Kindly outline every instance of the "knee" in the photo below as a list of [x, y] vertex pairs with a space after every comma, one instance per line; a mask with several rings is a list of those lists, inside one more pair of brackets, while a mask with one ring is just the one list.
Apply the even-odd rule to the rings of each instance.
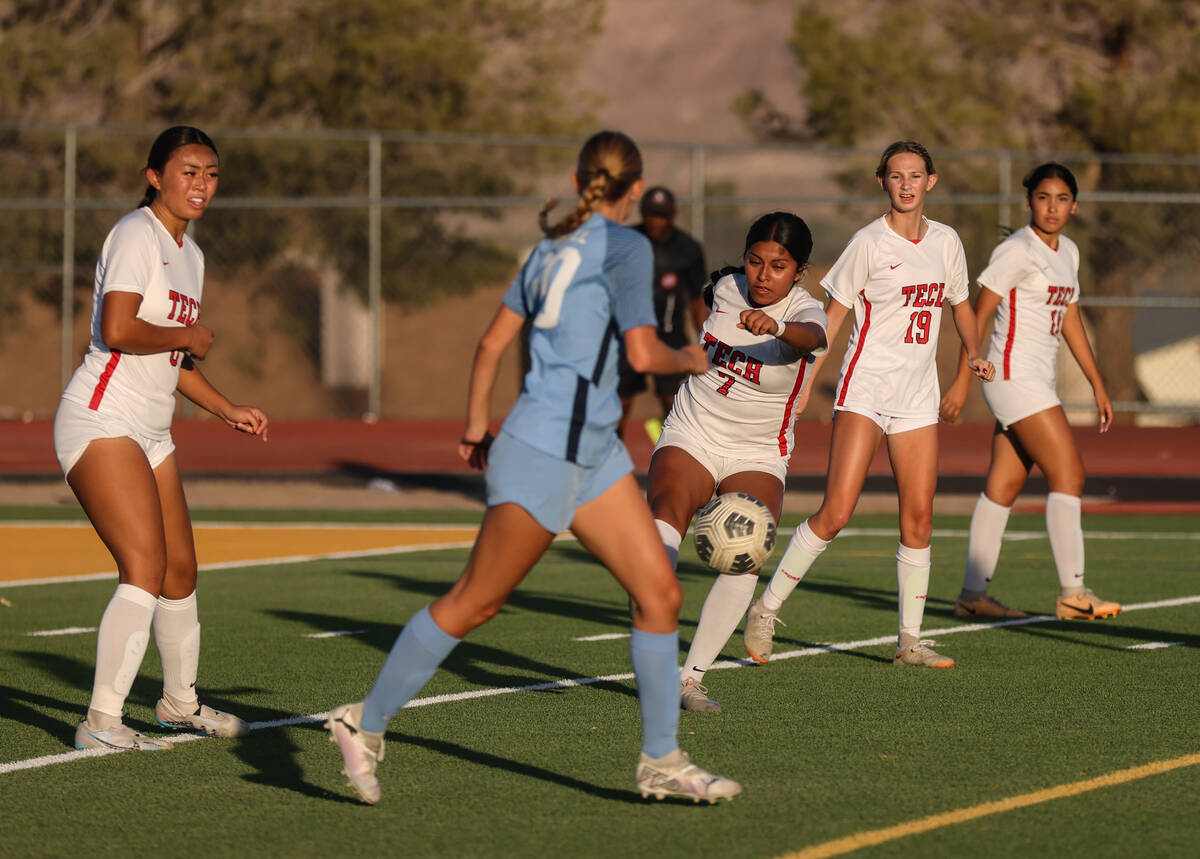
[[848, 523], [853, 512], [853, 507], [836, 505], [828, 507], [822, 507], [809, 521], [809, 526], [818, 537], [828, 541], [836, 537]]
[[900, 519], [900, 526], [902, 541], [907, 545], [916, 547], [929, 545], [932, 534], [932, 508], [924, 508], [913, 511], [902, 511]]
[[682, 604], [682, 590], [677, 579], [673, 575], [659, 586], [639, 594], [635, 599], [638, 613], [646, 620], [656, 625], [668, 625], [673, 626], [678, 617]]

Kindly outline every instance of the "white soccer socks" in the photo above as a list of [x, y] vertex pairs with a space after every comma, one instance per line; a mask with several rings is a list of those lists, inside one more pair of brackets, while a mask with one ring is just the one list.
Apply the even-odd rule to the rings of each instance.
[[197, 677], [200, 648], [200, 625], [198, 621], [196, 595], [194, 591], [183, 599], [172, 600], [159, 596], [153, 616], [154, 637], [162, 662], [164, 698], [176, 714], [192, 714], [198, 709], [198, 702], [195, 686]]
[[967, 558], [962, 589], [963, 599], [973, 600], [985, 595], [997, 564], [1002, 545], [1002, 541], [1011, 510], [992, 501], [982, 492], [973, 511], [969, 529]]
[[803, 578], [816, 559], [828, 546], [829, 542], [818, 537], [811, 529], [807, 520], [796, 528], [769, 584], [762, 596], [764, 608], [770, 611], [778, 611], [784, 602]]
[[92, 711], [120, 721], [124, 703], [136, 676], [149, 641], [149, 632], [157, 603], [157, 597], [131, 584], [119, 584], [103, 615], [98, 629], [96, 666], [93, 690], [89, 710], [89, 721], [93, 728], [102, 730], [112, 725], [93, 724]]
[[1049, 540], [1059, 579], [1061, 596], [1074, 596], [1084, 591], [1084, 541], [1081, 524], [1081, 501], [1079, 497], [1051, 491], [1047, 497], [1045, 515]]
[[901, 635], [919, 636], [927, 595], [931, 562], [931, 548], [927, 546], [923, 548], [911, 548], [900, 543], [897, 548], [897, 571], [899, 614], [899, 631]]
[[654, 523], [666, 550], [672, 569], [676, 569], [682, 536], [673, 526], [662, 520], [655, 519]]
[[703, 605], [697, 626], [680, 678], [682, 683], [690, 678], [699, 683], [705, 671], [709, 668], [739, 624], [753, 599], [758, 577], [752, 574], [737, 575], [723, 574], [717, 576]]

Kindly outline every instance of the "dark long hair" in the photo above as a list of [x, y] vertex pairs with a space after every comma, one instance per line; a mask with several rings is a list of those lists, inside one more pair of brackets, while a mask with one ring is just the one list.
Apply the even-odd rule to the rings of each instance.
[[[209, 136], [199, 129], [191, 126], [173, 126], [160, 133], [152, 145], [148, 154], [146, 167], [161, 173], [170, 159], [171, 155], [178, 149], [188, 145], [197, 144], [210, 148], [215, 154], [219, 154], [215, 145]], [[144, 196], [138, 207], [148, 206], [156, 199], [157, 191], [152, 185], [148, 185]]]
[[711, 308], [713, 300], [713, 291], [717, 282], [726, 275], [736, 273], [745, 274], [744, 258], [751, 246], [760, 242], [775, 242], [784, 247], [797, 263], [798, 267], [803, 267], [809, 260], [813, 245], [812, 233], [806, 223], [798, 216], [789, 212], [777, 211], [759, 217], [750, 227], [746, 236], [743, 252], [743, 266], [727, 266], [711, 273], [709, 282], [704, 291], [705, 302]]
[[1073, 197], [1078, 197], [1078, 189], [1077, 182], [1072, 172], [1065, 166], [1057, 162], [1047, 162], [1033, 169], [1023, 178], [1022, 185], [1026, 190], [1027, 200], [1031, 200], [1033, 192], [1042, 181], [1051, 178], [1057, 178], [1063, 181], [1068, 187]]

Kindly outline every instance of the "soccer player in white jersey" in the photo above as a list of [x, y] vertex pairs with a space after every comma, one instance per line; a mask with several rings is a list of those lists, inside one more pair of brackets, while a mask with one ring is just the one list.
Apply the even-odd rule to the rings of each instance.
[[[656, 525], [673, 565], [677, 560], [681, 539], [697, 510], [717, 493], [744, 492], [763, 502], [778, 521], [782, 509], [785, 473], [794, 445], [793, 430], [800, 394], [810, 381], [812, 361], [826, 350], [826, 315], [821, 306], [801, 285], [814, 241], [804, 220], [785, 211], [760, 216], [747, 231], [742, 266], [715, 271], [706, 293], [712, 308], [701, 330], [700, 341], [711, 362], [706, 373], [688, 378], [678, 391], [650, 464], [648, 494]], [[746, 612], [754, 594], [757, 570], [718, 575], [704, 604], [680, 679], [680, 704], [685, 710], [720, 711], [700, 681]]]
[[919, 636], [929, 580], [933, 501], [937, 477], [937, 432], [939, 391], [935, 359], [943, 305], [948, 302], [971, 372], [988, 382], [995, 373], [991, 363], [979, 357], [975, 317], [969, 302], [966, 264], [961, 242], [952, 228], [923, 217], [924, 198], [938, 180], [933, 161], [925, 147], [915, 141], [897, 141], [884, 150], [875, 176], [889, 198], [891, 210], [856, 233], [821, 283], [828, 294], [828, 336], [831, 341], [852, 309], [855, 319], [835, 393], [834, 418], [824, 499], [817, 512], [797, 528], [765, 592], [750, 606], [743, 638], [748, 652], [756, 662], [769, 660], [779, 609], [813, 563], [850, 519], [881, 437], [886, 439], [899, 499], [900, 541], [897, 554], [899, 633], [893, 664], [951, 668], [953, 660], [935, 652]]
[[[1113, 411], [1078, 311], [1079, 248], [1061, 231], [1077, 209], [1077, 182], [1068, 167], [1052, 162], [1037, 167], [1023, 180], [1032, 221], [996, 246], [987, 268], [977, 277], [982, 288], [974, 304], [980, 335], [993, 312], [996, 318], [988, 357], [1000, 368], [997, 379], [982, 390], [996, 420], [986, 487], [975, 507], [971, 521], [964, 583], [954, 611], [961, 618], [1025, 617], [1025, 613], [1009, 607], [987, 594], [1012, 505], [1025, 484], [1034, 463], [1046, 477], [1048, 488], [1045, 517], [1060, 587], [1055, 610], [1059, 619], [1092, 619], [1116, 616], [1122, 605], [1101, 598], [1084, 585], [1084, 543], [1081, 525], [1081, 497], [1086, 473], [1055, 389], [1056, 360], [1061, 336], [1092, 386], [1102, 433], [1111, 425]], [[942, 419], [956, 420], [967, 394], [971, 376], [962, 369], [941, 402]]]
[[162, 132], [151, 147], [145, 171], [149, 186], [139, 207], [119, 220], [105, 239], [96, 269], [90, 341], [86, 355], [62, 395], [53, 430], [56, 453], [66, 479], [118, 566], [119, 583], [99, 624], [94, 684], [88, 712], [75, 733], [75, 747], [151, 750], [171, 749], [170, 742], [141, 735], [122, 724], [122, 709], [147, 647], [151, 626], [162, 661], [163, 693], [154, 710], [162, 726], [225, 737], [243, 736], [249, 729], [242, 719], [198, 703], [196, 688], [200, 638], [196, 601], [197, 564], [192, 529], [170, 432], [176, 391], [239, 431], [267, 439], [267, 417], [256, 407], [233, 404], [207, 381], [195, 363], [206, 355], [214, 339], [212, 331], [199, 322], [204, 270], [203, 254], [185, 231], [189, 223], [204, 214], [218, 187], [218, 155], [212, 140], [199, 129], [179, 125]]
[[[674, 350], [658, 339], [651, 297], [652, 250], [645, 236], [621, 225], [643, 192], [642, 160], [636, 145], [624, 134], [608, 131], [593, 135], [580, 150], [574, 181], [580, 196], [575, 210], [556, 226], [546, 222], [551, 203], [541, 212], [544, 237], [516, 276], [477, 348], [469, 386], [467, 424], [458, 452], [473, 468], [486, 469], [487, 509], [465, 570], [448, 592], [408, 620], [365, 699], [334, 708], [326, 725], [340, 750], [351, 785], [365, 802], [376, 803], [382, 793], [375, 773], [389, 720], [421, 689], [465, 634], [492, 618], [560, 532], [569, 528], [626, 589], [634, 603], [631, 652], [642, 718], [643, 744], [634, 782], [643, 796], [680, 796], [712, 802], [741, 792], [738, 782], [705, 772], [677, 747], [678, 612], [682, 596], [644, 498], [632, 475], [632, 462], [616, 431], [622, 410], [617, 391], [618, 338], [633, 368], [642, 373], [702, 373], [708, 364], [702, 349], [693, 345]], [[501, 356], [529, 320], [531, 366], [520, 394], [493, 443], [489, 430], [489, 404]]]

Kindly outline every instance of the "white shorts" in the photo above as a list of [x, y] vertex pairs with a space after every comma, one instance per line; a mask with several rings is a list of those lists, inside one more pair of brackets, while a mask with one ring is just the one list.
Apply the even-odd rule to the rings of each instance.
[[668, 419], [657, 444], [655, 450], [669, 446], [678, 447], [698, 461], [713, 478], [718, 487], [724, 479], [740, 472], [763, 472], [774, 476], [784, 484], [788, 465], [789, 458], [765, 454], [761, 457], [723, 456], [715, 453], [692, 434]]
[[102, 414], [74, 401], [62, 399], [55, 417], [54, 428], [54, 442], [56, 455], [64, 476], [74, 467], [90, 443], [94, 439], [129, 437], [142, 448], [152, 469], [157, 468], [176, 449], [169, 434], [165, 439], [156, 439], [143, 434], [120, 417]]
[[1003, 429], [1007, 430], [1014, 423], [1022, 419], [1054, 407], [1061, 406], [1061, 402], [1053, 385], [1042, 381], [1025, 379], [1019, 380], [997, 380], [981, 385], [984, 399]]
[[927, 417], [901, 417], [886, 415], [863, 408], [845, 406], [847, 407], [835, 407], [835, 411], [846, 411], [861, 415], [871, 420], [880, 427], [885, 435], [893, 435], [937, 424], [938, 420], [937, 414]]

